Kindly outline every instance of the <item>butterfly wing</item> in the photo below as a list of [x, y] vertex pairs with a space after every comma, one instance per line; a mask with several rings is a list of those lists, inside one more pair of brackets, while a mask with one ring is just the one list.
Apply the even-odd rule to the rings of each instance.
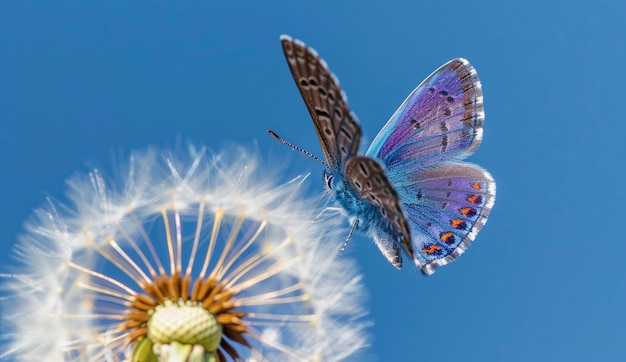
[[467, 249], [486, 222], [491, 209], [495, 201], [496, 187], [495, 181], [487, 171], [473, 164], [457, 162], [446, 162], [438, 166], [420, 170], [411, 176], [412, 184], [404, 184], [402, 198], [404, 211], [409, 222], [415, 254], [414, 262], [426, 276], [434, 273], [436, 267], [447, 264], [455, 260]]
[[[309, 48], [303, 43], [283, 35], [281, 39], [284, 52], [294, 79], [311, 115], [326, 161], [330, 168], [352, 187], [347, 192], [350, 196], [346, 200], [357, 203], [365, 202], [373, 207], [355, 208], [358, 222], [375, 223], [373, 239], [383, 255], [397, 268], [402, 267], [402, 261], [400, 245], [402, 245], [410, 256], [414, 257], [408, 224], [403, 214], [397, 194], [378, 162], [370, 158], [356, 156], [360, 142], [361, 130], [355, 116], [348, 108], [345, 93], [340, 89], [338, 80], [329, 70], [326, 64], [313, 49]], [[363, 229], [371, 229], [369, 225]]]
[[346, 176], [350, 184], [362, 200], [374, 206], [374, 215], [363, 221], [378, 224], [374, 225], [374, 240], [382, 253], [398, 270], [402, 265], [401, 253], [398, 246], [402, 245], [409, 256], [414, 259], [414, 254], [409, 227], [400, 204], [400, 200], [393, 186], [387, 177], [383, 168], [376, 160], [369, 157], [355, 156], [348, 160], [346, 166]]
[[495, 182], [488, 172], [477, 166], [450, 160], [465, 158], [481, 144], [484, 118], [482, 89], [476, 71], [465, 59], [455, 59], [440, 67], [422, 82], [406, 99], [377, 136], [368, 150], [367, 155], [381, 159], [386, 168], [387, 175], [398, 193], [410, 228], [415, 256], [414, 261], [425, 276], [434, 273], [436, 267], [453, 261], [467, 249], [485, 223], [495, 200]]
[[350, 111], [348, 107], [346, 97], [339, 87], [339, 83], [337, 79], [329, 70], [326, 64], [313, 49], [309, 48], [302, 42], [283, 35], [281, 41], [284, 53], [293, 77], [312, 118], [319, 140], [321, 147], [328, 165], [334, 172], [342, 172], [348, 159], [356, 155], [360, 143], [361, 131], [355, 116]]
[[369, 156], [381, 159], [390, 172], [408, 172], [454, 158], [463, 158], [472, 153], [480, 144], [482, 137], [482, 129], [484, 118], [482, 88], [476, 72], [467, 60], [459, 58], [450, 61], [439, 68], [423, 81], [405, 100], [373, 141], [366, 154]]

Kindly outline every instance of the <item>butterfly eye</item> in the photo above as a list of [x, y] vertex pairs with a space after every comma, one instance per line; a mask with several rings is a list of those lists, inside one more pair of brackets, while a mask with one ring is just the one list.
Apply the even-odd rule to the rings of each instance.
[[333, 179], [334, 179], [333, 175], [326, 170], [324, 170], [323, 173], [324, 180], [328, 189], [333, 189]]

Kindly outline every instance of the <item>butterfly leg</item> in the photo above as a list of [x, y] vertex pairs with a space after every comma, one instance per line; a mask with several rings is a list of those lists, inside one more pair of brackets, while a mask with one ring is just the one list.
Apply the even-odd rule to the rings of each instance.
[[349, 233], [340, 250], [339, 253], [338, 257], [341, 257], [347, 246], [349, 241], [351, 238], [355, 229], [355, 228], [359, 221], [358, 218], [355, 218], [351, 226]]
[[317, 215], [311, 223], [317, 222], [326, 212], [334, 212], [338, 213], [343, 214], [343, 209], [336, 207], [326, 207]]
[[323, 210], [326, 211], [330, 211], [334, 212], [343, 213], [344, 211], [344, 209], [339, 207], [327, 207]]

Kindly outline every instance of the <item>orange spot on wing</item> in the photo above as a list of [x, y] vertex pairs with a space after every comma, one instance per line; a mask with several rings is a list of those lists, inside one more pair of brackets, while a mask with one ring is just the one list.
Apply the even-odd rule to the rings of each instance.
[[458, 229], [463, 229], [463, 230], [467, 228], [467, 224], [464, 220], [460, 219], [452, 219], [450, 223], [453, 228]]
[[475, 183], [471, 184], [471, 187], [476, 190], [480, 190], [482, 189], [482, 185], [479, 183]]
[[453, 233], [451, 232], [444, 232], [440, 234], [440, 238], [444, 243], [449, 244], [449, 245], [454, 243], [455, 237]]
[[471, 217], [475, 216], [477, 212], [476, 211], [474, 208], [470, 207], [465, 207], [458, 210], [465, 216]]
[[431, 255], [441, 250], [441, 247], [437, 245], [433, 244], [427, 246], [427, 248], [423, 248], [422, 251], [423, 253]]
[[482, 202], [482, 198], [481, 195], [475, 194], [474, 195], [467, 197], [467, 201], [474, 204], [479, 204]]

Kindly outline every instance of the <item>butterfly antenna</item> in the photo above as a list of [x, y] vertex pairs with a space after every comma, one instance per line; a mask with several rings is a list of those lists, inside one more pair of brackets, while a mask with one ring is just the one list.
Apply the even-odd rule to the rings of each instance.
[[338, 257], [341, 257], [345, 250], [348, 244], [348, 243], [352, 236], [356, 226], [358, 222], [358, 219], [355, 219], [350, 229], [349, 233], [340, 250], [339, 253]]
[[301, 153], [314, 159], [321, 163], [326, 167], [328, 167], [326, 163], [321, 159], [308, 151], [305, 150], [297, 146], [296, 146], [285, 140], [271, 130], [267, 130], [268, 134], [269, 134], [277, 140], [282, 143], [297, 151], [301, 152]]

